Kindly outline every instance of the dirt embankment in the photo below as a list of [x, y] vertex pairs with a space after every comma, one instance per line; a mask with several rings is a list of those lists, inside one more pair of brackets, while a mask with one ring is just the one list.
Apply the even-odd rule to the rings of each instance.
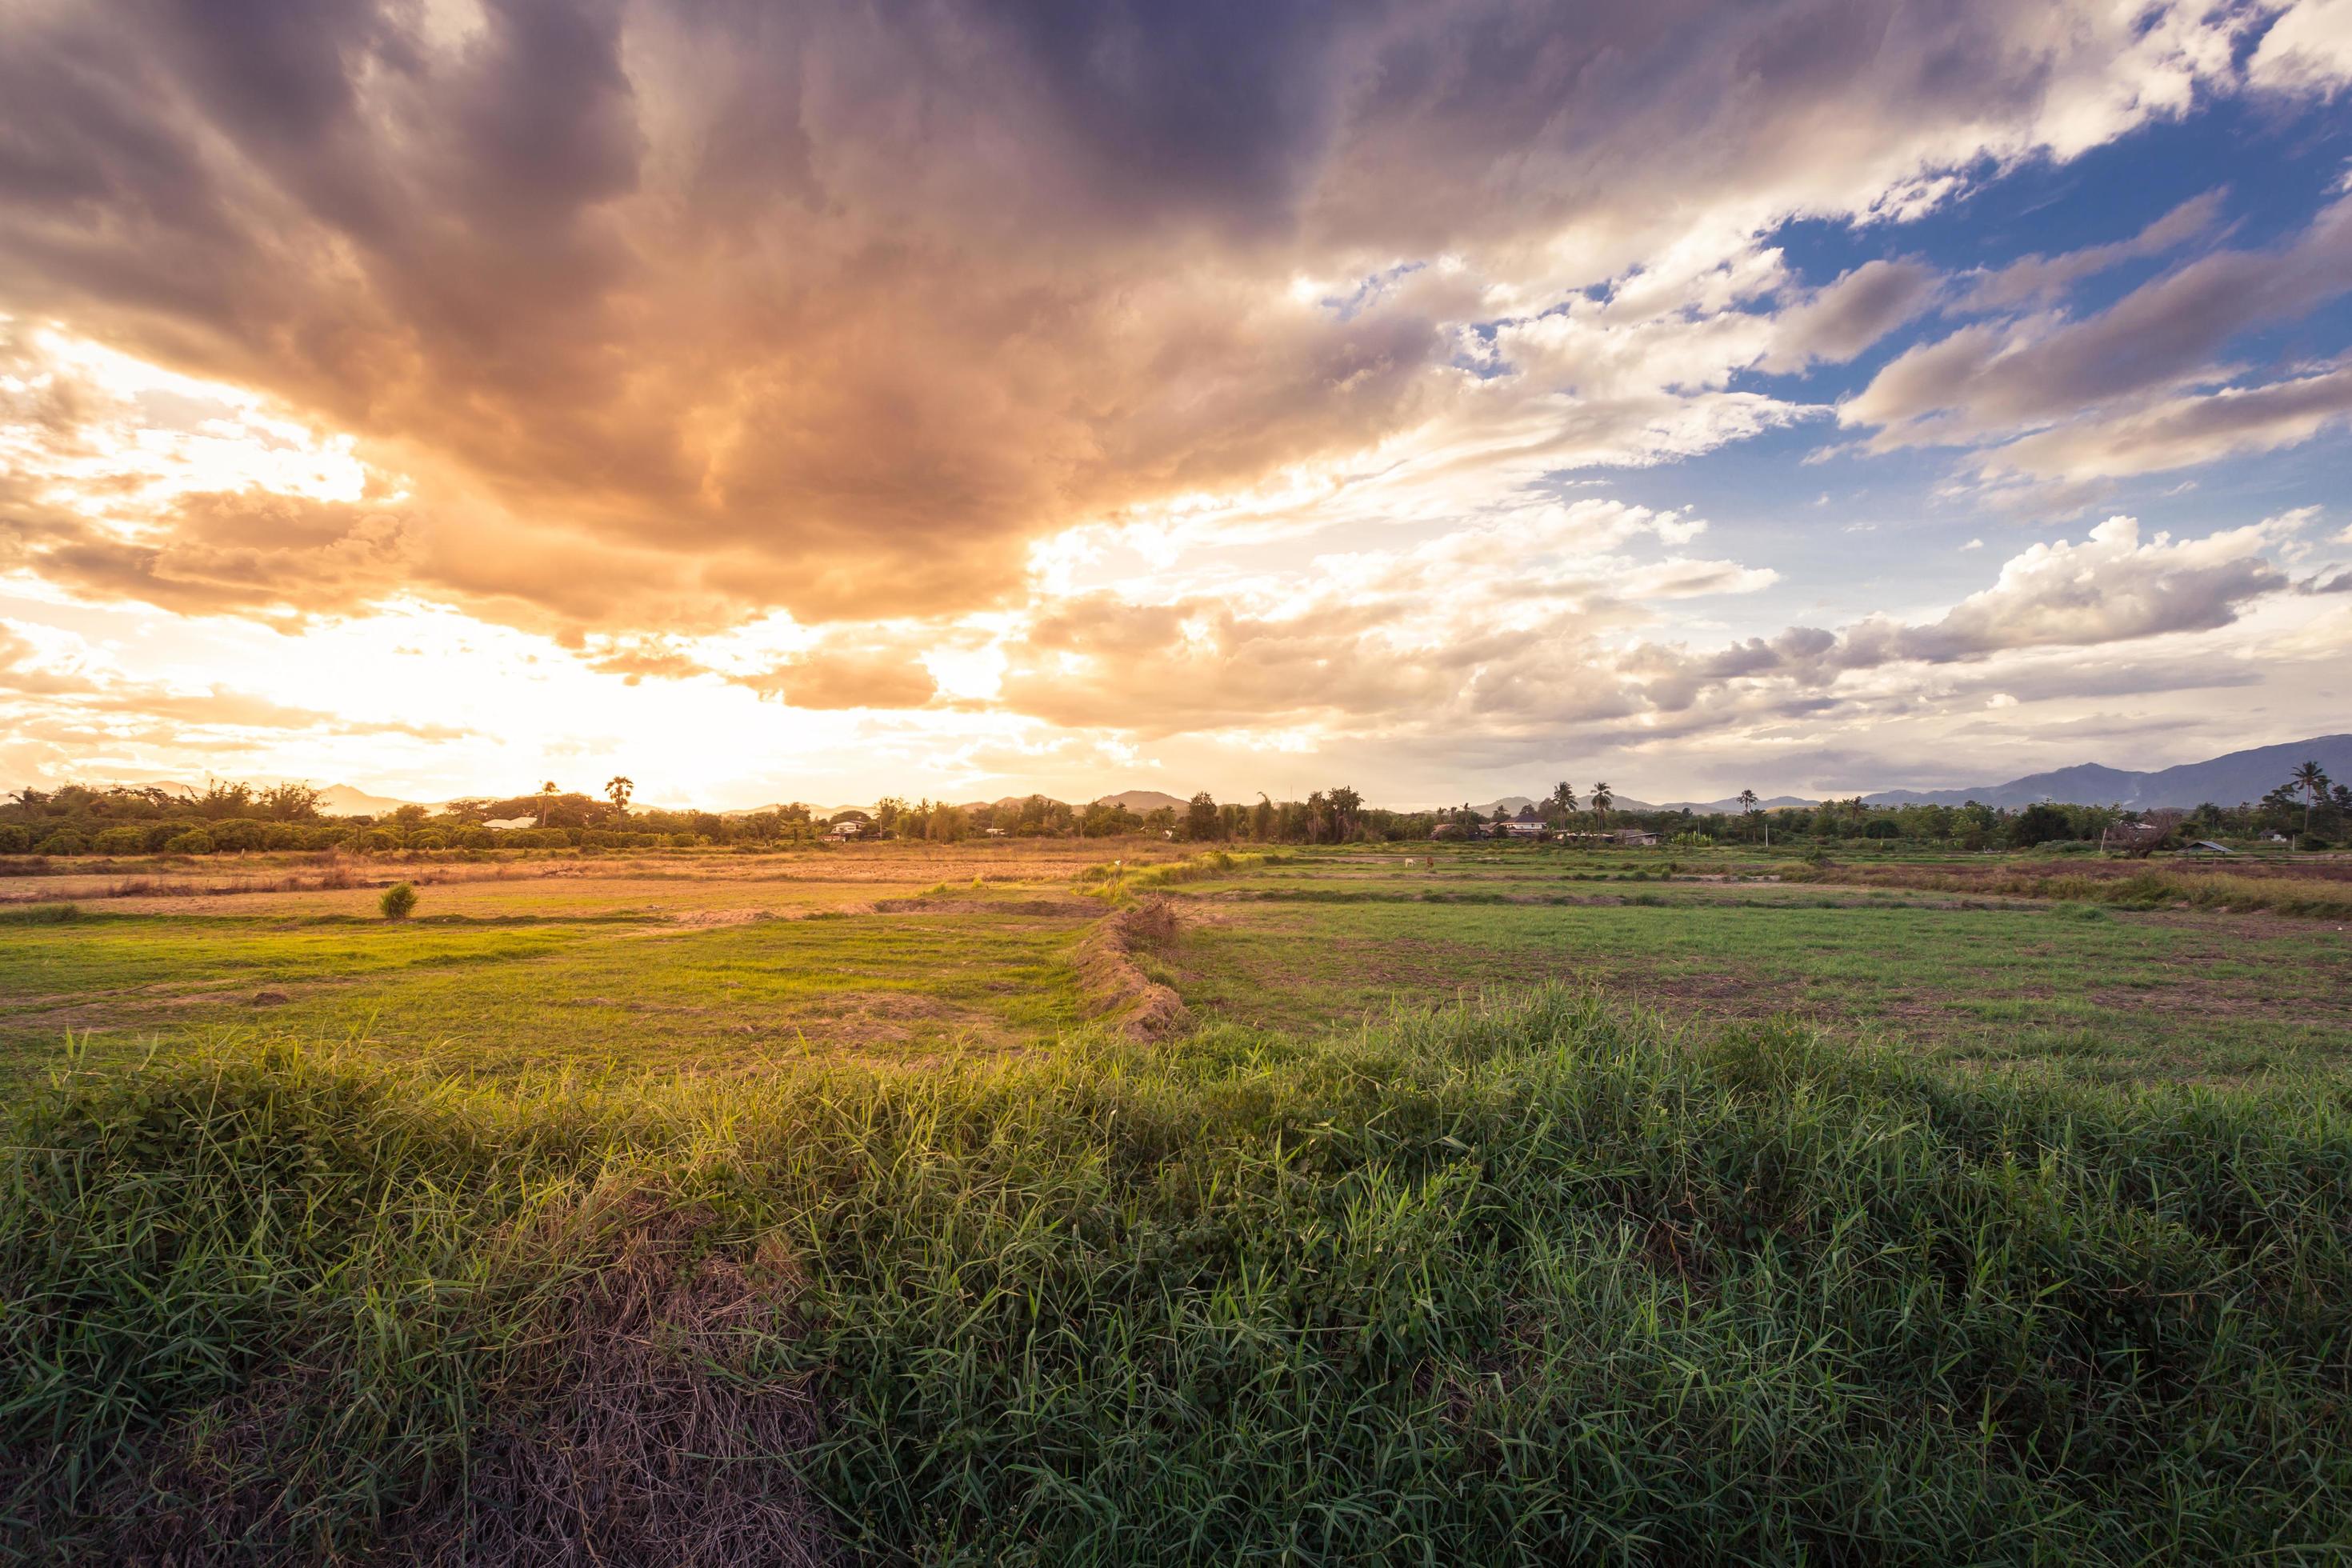
[[1136, 962], [1137, 953], [1161, 947], [1172, 941], [1177, 930], [1176, 910], [1169, 900], [1153, 897], [1117, 910], [1097, 922], [1079, 942], [1074, 956], [1091, 1016], [1117, 1022], [1127, 1033], [1139, 1038], [1158, 1038], [1177, 1031], [1190, 1022], [1190, 1014], [1174, 990], [1149, 976]]

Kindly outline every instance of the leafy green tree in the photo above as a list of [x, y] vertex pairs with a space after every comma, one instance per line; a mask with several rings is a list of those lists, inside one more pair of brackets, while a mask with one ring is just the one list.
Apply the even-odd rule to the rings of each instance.
[[624, 819], [627, 816], [629, 803], [634, 792], [634, 782], [626, 776], [617, 775], [608, 780], [604, 792], [612, 804], [615, 816]]
[[320, 792], [306, 784], [285, 782], [261, 792], [253, 803], [260, 815], [268, 820], [285, 822], [311, 822], [319, 819], [318, 801]]
[[2030, 847], [2039, 844], [2068, 837], [2072, 830], [2065, 813], [2056, 805], [2043, 801], [2029, 806], [2012, 819], [2010, 828], [2010, 842], [2014, 847]]
[[1210, 793], [1203, 791], [1193, 795], [1188, 803], [1185, 822], [1185, 835], [1188, 839], [1199, 842], [1211, 841], [1219, 837], [1221, 823], [1217, 804]]

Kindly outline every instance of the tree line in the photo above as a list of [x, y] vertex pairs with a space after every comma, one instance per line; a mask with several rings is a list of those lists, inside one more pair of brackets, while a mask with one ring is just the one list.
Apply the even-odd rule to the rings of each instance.
[[1860, 796], [1765, 812], [1751, 790], [1733, 812], [1625, 810], [1606, 782], [1581, 792], [1565, 782], [1514, 811], [1458, 806], [1409, 812], [1371, 806], [1352, 785], [1315, 790], [1303, 800], [1223, 802], [1202, 791], [1182, 805], [1139, 813], [1109, 801], [1076, 805], [1040, 795], [971, 805], [887, 796], [874, 807], [822, 817], [804, 803], [734, 814], [636, 807], [631, 780], [616, 775], [598, 794], [562, 789], [552, 780], [524, 795], [459, 799], [435, 809], [412, 805], [378, 816], [326, 816], [311, 786], [213, 782], [201, 795], [135, 786], [23, 788], [0, 805], [0, 852], [54, 855], [349, 849], [370, 851], [509, 848], [783, 847], [843, 837], [950, 843], [972, 837], [1111, 837], [1142, 835], [1184, 842], [1315, 845], [1485, 836], [1532, 825], [1552, 835], [1606, 834], [1634, 827], [1686, 846], [1769, 841], [1787, 847], [1863, 840], [1904, 840], [1964, 849], [2030, 847], [2054, 842], [2115, 842], [2141, 851], [2208, 838], [2246, 840], [2277, 834], [2318, 849], [2352, 834], [2352, 792], [2309, 762], [2260, 801], [2159, 812], [2046, 802], [2011, 810], [1980, 804], [1868, 805]]

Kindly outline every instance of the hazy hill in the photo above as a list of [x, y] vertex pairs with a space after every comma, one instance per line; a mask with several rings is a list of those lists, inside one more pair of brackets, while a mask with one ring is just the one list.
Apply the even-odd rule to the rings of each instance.
[[1991, 806], [2018, 807], [2046, 799], [2070, 804], [2193, 807], [2208, 801], [2229, 805], [2256, 800], [2285, 782], [2294, 769], [2306, 760], [2317, 762], [2333, 778], [2352, 783], [2352, 734], [2337, 734], [2231, 752], [2210, 760], [2151, 772], [2134, 772], [2088, 763], [1998, 784], [1937, 791], [1892, 790], [1866, 795], [1865, 802], [1875, 805], [1920, 804], [1958, 805], [1974, 800]]
[[[1657, 806], [1638, 809], [1671, 811], [1688, 810], [1695, 814], [1738, 814], [1744, 809], [1736, 796], [1704, 802], [1691, 801], [1665, 803]], [[1818, 800], [1792, 795], [1761, 797], [1757, 804], [1759, 810], [1773, 810], [1812, 806], [1819, 804]]]
[[338, 784], [320, 790], [317, 808], [323, 814], [332, 816], [383, 816], [409, 804], [429, 805], [369, 794], [352, 786]]
[[1144, 789], [1136, 789], [1098, 797], [1094, 804], [1120, 805], [1139, 816], [1163, 807], [1182, 811], [1189, 804], [1187, 800], [1159, 791]]

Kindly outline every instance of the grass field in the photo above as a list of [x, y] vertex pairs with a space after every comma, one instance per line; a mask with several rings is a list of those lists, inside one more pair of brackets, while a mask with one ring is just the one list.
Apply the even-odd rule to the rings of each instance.
[[[1748, 851], [1570, 854], [1524, 847], [1310, 850], [1144, 872], [1173, 847], [1024, 844], [443, 865], [134, 867], [0, 881], [0, 1059], [15, 1087], [0, 1249], [0, 1550], [49, 1560], [536, 1562], [1945, 1562], [2174, 1561], [2344, 1562], [2352, 1540], [2352, 963], [2327, 906], [2084, 897], [2104, 864], [2042, 898], [2030, 860], [1890, 856], [1823, 868]], [[374, 918], [380, 884], [416, 880], [416, 919]]]

